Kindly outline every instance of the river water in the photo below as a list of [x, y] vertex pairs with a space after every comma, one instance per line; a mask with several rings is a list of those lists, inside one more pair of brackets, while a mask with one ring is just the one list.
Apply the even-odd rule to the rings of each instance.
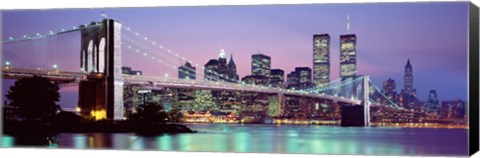
[[150, 150], [175, 151], [198, 151], [231, 152], [278, 153], [336, 154], [361, 155], [396, 155], [411, 156], [415, 155], [432, 156], [463, 156], [468, 154], [468, 138], [467, 129], [442, 129], [420, 128], [390, 128], [368, 127], [346, 127], [324, 126], [290, 125], [263, 125], [221, 124], [186, 124], [191, 128], [198, 131], [198, 133], [188, 134], [167, 134], [151, 137], [144, 137], [128, 133], [81, 133], [77, 134], [65, 133], [45, 138], [22, 138], [6, 136], [2, 137], [2, 143], [4, 147], [13, 147], [17, 146], [28, 147], [70, 148], [85, 149], [93, 148], [98, 149]]

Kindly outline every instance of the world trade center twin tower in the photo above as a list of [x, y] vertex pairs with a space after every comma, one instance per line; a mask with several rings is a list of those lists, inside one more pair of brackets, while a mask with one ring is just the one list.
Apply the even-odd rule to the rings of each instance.
[[[316, 87], [321, 87], [330, 83], [330, 35], [326, 33], [316, 34], [313, 37], [313, 81]], [[343, 80], [347, 79], [352, 78], [356, 75], [357, 70], [356, 61], [356, 34], [346, 34], [344, 35], [340, 35], [340, 78]]]

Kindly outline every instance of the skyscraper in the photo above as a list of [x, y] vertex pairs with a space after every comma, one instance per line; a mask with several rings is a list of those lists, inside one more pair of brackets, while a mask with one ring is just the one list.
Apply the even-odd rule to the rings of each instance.
[[266, 77], [270, 77], [271, 60], [270, 56], [258, 53], [259, 54], [253, 54], [252, 56], [252, 60], [251, 67], [252, 75], [258, 75]]
[[343, 80], [344, 79], [350, 78], [355, 76], [357, 71], [356, 58], [356, 44], [357, 38], [355, 34], [348, 34], [346, 35], [341, 35], [340, 38], [340, 76]]
[[414, 89], [413, 84], [413, 68], [411, 64], [409, 58], [405, 67], [404, 74], [404, 90], [403, 88], [402, 92], [410, 95], [416, 97], [416, 89]]
[[178, 74], [178, 78], [181, 79], [191, 79], [195, 80], [196, 78], [196, 68], [191, 65], [191, 63], [187, 62], [186, 61], [185, 65], [180, 66], [178, 70], [179, 70]]
[[401, 97], [402, 103], [401, 101], [401, 106], [412, 109], [412, 108], [419, 109], [420, 109], [418, 102], [418, 100], [416, 97], [416, 89], [414, 89], [413, 84], [413, 68], [411, 64], [409, 58], [405, 67], [404, 73], [404, 88], [401, 92]]
[[330, 51], [330, 36], [327, 34], [315, 34], [313, 37], [313, 83], [314, 83], [316, 87], [320, 87], [330, 82], [330, 57], [329, 59]]
[[[221, 75], [226, 75], [228, 70], [227, 61], [225, 51], [224, 49], [221, 49], [219, 54], [218, 61], [217, 72]], [[222, 76], [221, 78], [223, 78]]]
[[233, 79], [233, 80], [238, 82], [239, 78], [238, 74], [237, 73], [236, 65], [233, 58], [233, 54], [231, 54], [231, 57], [228, 63], [228, 69], [227, 74], [229, 79]]

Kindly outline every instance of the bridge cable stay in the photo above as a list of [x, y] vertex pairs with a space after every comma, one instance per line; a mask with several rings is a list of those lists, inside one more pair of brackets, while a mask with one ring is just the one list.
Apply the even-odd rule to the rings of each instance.
[[[131, 33], [136, 35], [137, 36], [141, 39], [142, 39], [147, 43], [148, 43], [153, 46], [158, 48], [162, 51], [172, 55], [185, 61], [187, 58], [178, 53], [166, 48], [166, 47], [154, 41], [149, 40], [149, 38], [147, 37], [142, 37], [139, 33], [134, 31], [129, 27], [122, 27], [126, 30]], [[218, 73], [214, 71], [210, 71], [206, 70], [210, 73], [211, 73], [217, 77], [221, 78], [222, 80], [226, 80], [232, 82], [238, 82], [237, 80], [231, 79], [227, 76], [223, 76], [222, 74], [218, 74]], [[197, 67], [201, 65], [196, 62], [189, 62], [191, 63]], [[199, 74], [200, 74], [204, 73], [205, 68], [202, 65], [202, 72], [201, 70]], [[154, 51], [154, 53], [160, 53], [155, 51]], [[187, 61], [191, 61], [193, 60], [189, 60]], [[206, 75], [204, 74], [203, 74], [203, 76]]]
[[[79, 65], [71, 65], [71, 58], [68, 60], [69, 53], [73, 53], [78, 54], [79, 49], [71, 50], [79, 43], [72, 44], [71, 40], [79, 37], [78, 29], [72, 30], [55, 32], [51, 31], [47, 34], [42, 34], [38, 33], [33, 36], [28, 36], [24, 35], [24, 38], [18, 39], [11, 37], [5, 42], [3, 42], [2, 53], [5, 66], [39, 69], [54, 69], [58, 68], [59, 64], [65, 66], [62, 68], [68, 68], [76, 67]], [[73, 69], [77, 71], [80, 69]]]
[[[128, 39], [128, 40], [136, 43], [132, 44], [128, 44], [124, 50], [125, 50], [135, 56], [142, 56], [147, 59], [151, 59], [151, 61], [155, 63], [160, 65], [165, 66], [171, 70], [177, 70], [177, 69], [188, 75], [192, 78], [196, 75], [189, 73], [177, 68], [178, 67], [176, 64], [172, 64], [174, 61], [163, 54], [159, 53], [151, 53], [154, 52], [154, 51], [142, 44], [137, 42], [134, 40], [128, 37], [123, 36], [122, 38]], [[135, 45], [137, 45], [142, 48], [139, 48], [135, 47]]]
[[[165, 67], [169, 69], [170, 71], [171, 69], [175, 70], [177, 69], [175, 66], [175, 65], [170, 63], [163, 60], [158, 59], [160, 58], [155, 58], [150, 52], [150, 54], [145, 51], [140, 51], [140, 49], [136, 49], [135, 47], [131, 47], [131, 45], [129, 45], [129, 46], [126, 50], [125, 48], [126, 52], [127, 52], [133, 55], [143, 57], [146, 59], [150, 59], [153, 62], [157, 64]], [[180, 69], [178, 69], [178, 70], [186, 74], [191, 78], [196, 77], [194, 74], [188, 73], [187, 72]], [[157, 56], [156, 54], [155, 56]], [[151, 57], [152, 56], [154, 57]]]
[[[147, 41], [147, 43], [151, 44], [156, 47], [159, 48], [160, 48], [160, 50], [169, 53], [167, 54], [175, 55], [178, 59], [179, 57], [182, 61], [186, 61], [187, 60], [186, 58], [181, 56], [177, 53], [173, 54], [174, 53], [170, 50], [168, 50], [163, 46], [161, 45], [159, 46], [154, 42], [149, 41], [148, 38], [145, 37], [143, 38], [140, 37], [139, 33], [134, 33], [133, 31], [129, 31], [131, 32], [138, 36], [143, 40]], [[239, 82], [235, 80], [233, 80], [228, 78], [228, 76], [224, 76], [220, 75], [217, 73], [213, 71], [208, 71], [208, 72], [213, 74], [220, 78], [220, 79], [225, 80], [232, 82]], [[198, 72], [199, 76], [204, 76], [203, 71]], [[188, 62], [195, 64], [198, 68], [198, 64], [193, 63], [191, 60]], [[160, 53], [155, 51], [154, 51], [154, 53]], [[127, 31], [131, 29], [127, 28]], [[193, 69], [190, 69], [190, 71], [193, 71]], [[204, 69], [203, 66], [202, 69]], [[189, 69], [188, 67], [187, 69]]]
[[407, 110], [404, 108], [399, 106], [393, 101], [384, 94], [373, 82], [373, 81], [370, 80], [369, 82], [371, 86], [372, 85], [373, 86], [375, 90], [374, 92], [376, 92], [382, 96], [389, 104], [390, 102], [390, 106], [400, 110]]

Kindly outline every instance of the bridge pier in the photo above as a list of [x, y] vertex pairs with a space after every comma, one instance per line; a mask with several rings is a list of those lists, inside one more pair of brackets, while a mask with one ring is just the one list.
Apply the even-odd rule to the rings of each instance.
[[341, 126], [349, 127], [356, 126], [368, 126], [364, 120], [365, 120], [364, 106], [354, 105], [342, 105], [341, 108]]
[[81, 109], [81, 113], [88, 115], [97, 119], [120, 120], [124, 119], [125, 112], [123, 100], [123, 79], [121, 67], [121, 24], [113, 19], [105, 19], [100, 23], [92, 23], [88, 26], [82, 25], [80, 26], [81, 36], [80, 67], [83, 72], [87, 72], [96, 77], [88, 77], [86, 81], [81, 82], [79, 88], [79, 108]]
[[362, 101], [361, 105], [357, 105], [341, 104], [341, 126], [370, 126], [370, 113], [369, 92], [369, 76], [364, 74], [361, 86], [362, 90], [361, 95], [362, 93]]

